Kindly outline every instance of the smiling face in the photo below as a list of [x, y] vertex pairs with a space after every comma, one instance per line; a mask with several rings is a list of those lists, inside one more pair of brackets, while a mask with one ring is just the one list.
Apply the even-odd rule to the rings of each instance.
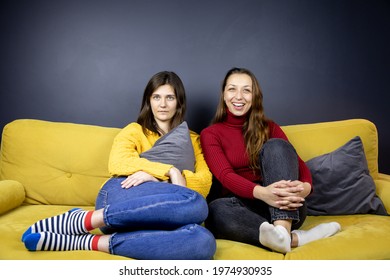
[[252, 99], [253, 91], [252, 80], [250, 76], [246, 74], [237, 73], [229, 76], [227, 80], [226, 85], [224, 89], [224, 101], [229, 111], [233, 114], [237, 116], [241, 116], [246, 114], [250, 109], [252, 105]]
[[156, 122], [158, 126], [166, 132], [169, 132], [170, 123], [176, 112], [177, 104], [177, 99], [173, 87], [167, 84], [161, 86], [157, 88], [157, 90], [153, 92], [150, 98], [150, 103], [153, 115]]

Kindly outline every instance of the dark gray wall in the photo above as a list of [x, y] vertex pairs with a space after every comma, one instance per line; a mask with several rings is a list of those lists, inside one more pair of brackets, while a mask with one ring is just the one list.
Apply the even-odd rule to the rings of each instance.
[[390, 114], [388, 109], [390, 49], [390, 1], [302, 0], [267, 1], [261, 0], [187, 1], [183, 0], [151, 1], [110, 0], [104, 1], [35, 1], [7, 0], [0, 3], [0, 129], [9, 121], [20, 118], [31, 118], [121, 127], [136, 119], [144, 87], [151, 75], [162, 70], [172, 70], [181, 75], [187, 90], [189, 108], [187, 118], [191, 127], [198, 132], [208, 124], [216, 106], [220, 83], [227, 70], [234, 66], [248, 67], [256, 74], [263, 88], [267, 115], [282, 125], [328, 121], [352, 118], [367, 118], [378, 126], [380, 171], [390, 173], [390, 131], [388, 125]]

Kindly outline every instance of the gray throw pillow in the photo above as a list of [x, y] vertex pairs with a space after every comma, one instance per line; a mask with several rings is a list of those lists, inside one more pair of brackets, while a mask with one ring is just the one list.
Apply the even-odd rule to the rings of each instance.
[[306, 163], [312, 174], [313, 182], [313, 193], [306, 198], [308, 214], [313, 216], [326, 215], [368, 214], [388, 215], [383, 203], [376, 194], [376, 186], [369, 172], [362, 142], [359, 136], [356, 136], [341, 147], [330, 153], [319, 156], [309, 160]]
[[189, 129], [187, 124], [185, 121], [168, 133], [164, 135], [156, 141], [152, 148], [140, 154], [140, 157], [145, 158], [151, 161], [164, 163], [173, 165], [181, 171], [185, 170], [194, 171], [195, 160], [194, 151], [191, 140]]

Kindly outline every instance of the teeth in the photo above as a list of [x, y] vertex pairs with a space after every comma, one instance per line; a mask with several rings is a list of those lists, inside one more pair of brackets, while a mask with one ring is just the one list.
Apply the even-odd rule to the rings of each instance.
[[241, 107], [245, 105], [244, 104], [238, 103], [233, 103], [234, 107], [235, 106]]

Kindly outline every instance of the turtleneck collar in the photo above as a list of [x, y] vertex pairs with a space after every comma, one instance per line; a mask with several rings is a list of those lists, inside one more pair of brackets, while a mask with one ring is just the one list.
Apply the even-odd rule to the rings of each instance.
[[241, 116], [237, 116], [232, 113], [227, 109], [226, 111], [227, 113], [226, 117], [224, 122], [229, 125], [238, 126], [242, 126], [245, 122], [247, 118], [248, 113], [245, 113], [247, 114]]

